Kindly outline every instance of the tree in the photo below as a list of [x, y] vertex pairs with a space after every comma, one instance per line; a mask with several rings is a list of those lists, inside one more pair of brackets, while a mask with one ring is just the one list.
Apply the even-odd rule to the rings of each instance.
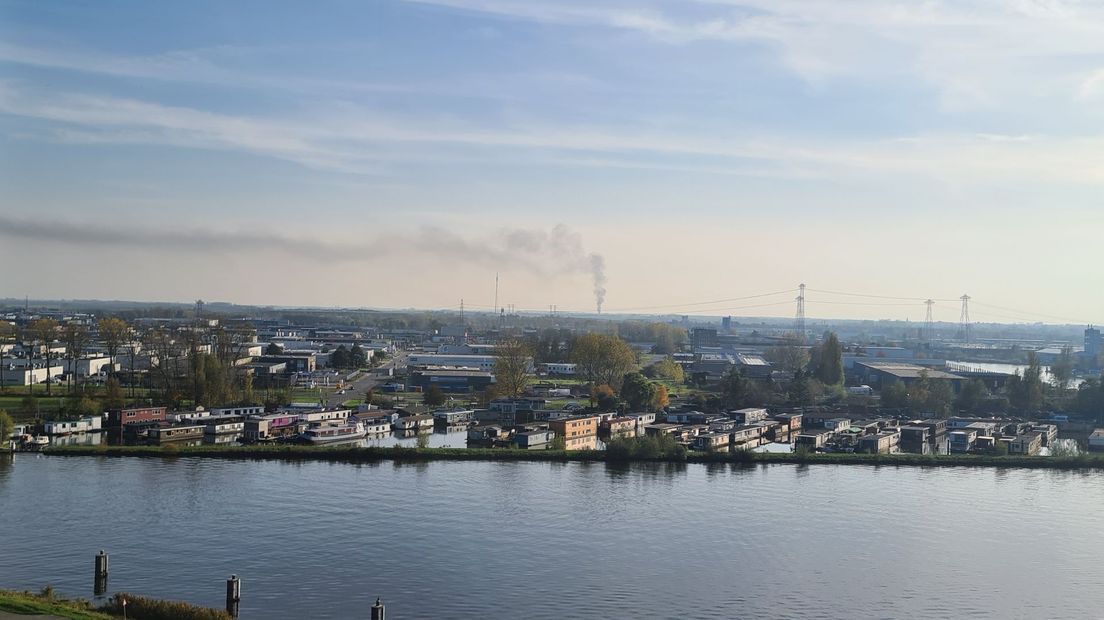
[[76, 394], [67, 398], [65, 408], [67, 412], [73, 415], [82, 417], [99, 415], [102, 411], [98, 401], [84, 394]]
[[437, 407], [443, 405], [446, 401], [446, 396], [439, 386], [431, 385], [425, 392], [423, 395], [423, 401], [426, 406]]
[[117, 410], [125, 407], [125, 397], [121, 386], [118, 380], [114, 377], [110, 377], [107, 381], [105, 388], [103, 403], [104, 408], [111, 410]]
[[655, 395], [652, 401], [652, 411], [661, 411], [669, 405], [669, 394], [666, 386], [662, 385], [657, 385]]
[[938, 417], [942, 418], [947, 416], [955, 399], [954, 393], [949, 381], [943, 380], [938, 380], [933, 382], [931, 387], [928, 391], [928, 399], [926, 405], [927, 409], [932, 412]]
[[909, 391], [903, 381], [894, 381], [894, 382], [882, 388], [880, 394], [882, 406], [895, 409], [906, 409], [909, 405]]
[[793, 405], [803, 406], [815, 404], [815, 393], [814, 384], [815, 380], [808, 376], [806, 372], [798, 370], [787, 386], [786, 392], [788, 401]]
[[676, 362], [670, 356], [653, 365], [654, 373], [657, 378], [667, 380], [679, 384], [685, 382], [685, 372], [682, 366]]
[[530, 352], [528, 345], [516, 339], [510, 339], [499, 343], [494, 349], [495, 359], [493, 370], [495, 377], [495, 390], [500, 396], [508, 398], [516, 398], [524, 392], [529, 380]]
[[58, 322], [49, 318], [40, 318], [31, 322], [29, 326], [30, 333], [35, 341], [42, 346], [44, 353], [46, 372], [46, 392], [48, 396], [51, 392], [51, 388], [53, 381], [53, 377], [50, 373], [51, 349], [51, 343], [57, 338]]
[[330, 358], [330, 366], [334, 368], [348, 368], [350, 361], [349, 352], [343, 344], [337, 347], [337, 349], [332, 352]]
[[613, 388], [608, 385], [597, 385], [591, 391], [591, 401], [602, 411], [611, 411], [616, 409], [619, 405], [619, 401]]
[[264, 350], [264, 355], [272, 356], [281, 354], [283, 350], [279, 345], [274, 342], [268, 344]]
[[156, 374], [162, 385], [161, 402], [173, 405], [177, 404], [182, 398], [178, 384], [179, 375], [176, 371], [176, 361], [182, 353], [181, 346], [170, 332], [162, 328], [157, 328], [144, 332], [143, 337], [143, 348], [149, 353], [151, 378], [150, 387], [155, 387], [151, 376]]
[[818, 349], [816, 357], [816, 365], [814, 371], [814, 378], [826, 385], [838, 385], [844, 382], [844, 374], [842, 360], [842, 348], [835, 333], [829, 333], [825, 341]]
[[8, 414], [6, 410], [0, 409], [0, 444], [6, 446], [14, 431], [14, 419]]
[[1022, 413], [1031, 413], [1036, 411], [1041, 407], [1043, 400], [1043, 391], [1041, 366], [1037, 357], [1033, 351], [1028, 353], [1028, 366], [1022, 375], [1017, 373], [1011, 377], [1006, 386], [1011, 407]]
[[[761, 393], [754, 382], [746, 378], [738, 368], [732, 367], [721, 379], [718, 385], [720, 392], [720, 407], [727, 409], [738, 409], [761, 404]], [[804, 404], [807, 398], [797, 402]]]
[[356, 369], [363, 368], [368, 365], [367, 355], [364, 350], [360, 347], [358, 343], [354, 343], [349, 353], [349, 362], [348, 367]]
[[1096, 420], [1104, 420], [1104, 386], [1100, 378], [1088, 378], [1079, 386], [1074, 403], [1075, 409], [1079, 412]]
[[76, 362], [81, 359], [87, 347], [90, 338], [88, 329], [84, 326], [74, 322], [69, 322], [62, 329], [62, 340], [65, 346], [68, 365], [67, 374], [69, 386], [69, 391], [72, 392]]
[[126, 322], [121, 319], [114, 317], [108, 317], [101, 319], [98, 323], [99, 337], [107, 350], [109, 356], [110, 366], [110, 374], [115, 375], [115, 367], [116, 357], [123, 343], [128, 337], [129, 327]]
[[958, 410], [966, 412], [975, 412], [980, 408], [982, 403], [989, 396], [989, 392], [984, 382], [979, 379], [972, 379], [963, 385], [958, 396], [955, 401], [955, 406]]
[[625, 375], [621, 391], [621, 398], [626, 401], [631, 409], [635, 411], [639, 411], [651, 408], [656, 397], [656, 384], [648, 380], [640, 373], [633, 372]]
[[1059, 392], [1063, 392], [1067, 389], [1072, 378], [1075, 362], [1072, 347], [1066, 344], [1062, 349], [1057, 359], [1050, 367], [1050, 373], [1053, 378], [1055, 387]]
[[26, 418], [38, 418], [40, 413], [40, 407], [38, 399], [31, 395], [26, 395], [21, 400], [20, 413]]
[[135, 395], [136, 381], [135, 383], [137, 358], [142, 346], [140, 337], [128, 338], [124, 346], [128, 361], [128, 384], [130, 388], [130, 397], [135, 399]]
[[577, 373], [591, 383], [608, 385], [618, 387], [625, 375], [637, 368], [636, 352], [619, 337], [605, 334], [587, 333], [576, 338], [572, 344], [571, 359], [576, 365]]
[[773, 365], [790, 372], [796, 372], [804, 369], [808, 366], [810, 358], [808, 350], [802, 347], [792, 344], [772, 346], [764, 352], [765, 359]]

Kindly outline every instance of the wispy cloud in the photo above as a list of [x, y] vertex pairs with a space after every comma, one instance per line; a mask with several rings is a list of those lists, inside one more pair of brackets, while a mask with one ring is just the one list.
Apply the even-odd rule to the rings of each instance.
[[823, 142], [790, 139], [664, 132], [644, 127], [607, 128], [531, 122], [521, 126], [486, 126], [455, 122], [440, 122], [430, 125], [419, 119], [382, 116], [371, 110], [347, 106], [339, 113], [318, 114], [320, 120], [242, 117], [130, 99], [80, 94], [40, 94], [22, 89], [17, 84], [0, 82], [0, 112], [53, 122], [55, 138], [78, 143], [119, 144], [157, 144], [178, 147], [237, 151], [294, 162], [312, 168], [359, 174], [379, 174], [405, 162], [433, 161], [443, 146], [459, 149], [450, 155], [458, 161], [496, 161], [503, 164], [524, 163], [514, 156], [519, 150], [551, 154], [560, 165], [631, 167], [738, 174], [807, 177], [844, 173], [870, 174], [875, 172], [932, 177], [1009, 176], [1097, 183], [1103, 179], [1097, 154], [1104, 143], [1099, 136], [1072, 139], [1017, 135], [1017, 140], [995, 140], [996, 134], [979, 135], [935, 134], [863, 141]]
[[[473, 0], [406, 0], [473, 13], [550, 25], [596, 27], [630, 32], [675, 45], [711, 40], [757, 42], [775, 50], [782, 63], [802, 79], [815, 83], [836, 77], [857, 77], [867, 80], [914, 77], [937, 88], [949, 108], [1000, 104], [998, 96], [1011, 87], [1054, 88], [1067, 99], [1075, 98], [1075, 85], [1067, 79], [1077, 56], [1098, 56], [1104, 35], [1104, 5], [1060, 0], [1041, 2], [1002, 0], [854, 2], [850, 0], [701, 0], [690, 4], [668, 0], [619, 1]], [[1034, 78], [1034, 85], [1023, 84], [1024, 78]]]

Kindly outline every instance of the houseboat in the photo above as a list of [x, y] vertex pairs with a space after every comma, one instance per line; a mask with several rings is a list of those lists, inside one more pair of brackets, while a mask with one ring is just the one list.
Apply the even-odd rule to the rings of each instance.
[[171, 442], [184, 441], [198, 443], [203, 439], [205, 427], [198, 425], [190, 426], [161, 427], [148, 429], [147, 434], [148, 443], [153, 444], [162, 444]]
[[336, 425], [325, 425], [313, 426], [304, 431], [301, 436], [302, 439], [312, 444], [320, 444], [341, 441], [359, 440], [365, 437], [366, 431], [363, 425], [357, 421], [353, 423]]
[[419, 431], [417, 432], [432, 430], [434, 423], [434, 419], [433, 415], [427, 414], [416, 415], [400, 416], [394, 424], [394, 430], [399, 431]]

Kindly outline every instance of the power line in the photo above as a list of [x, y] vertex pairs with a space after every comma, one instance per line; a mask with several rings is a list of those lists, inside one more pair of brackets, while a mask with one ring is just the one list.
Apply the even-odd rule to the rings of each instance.
[[1053, 315], [1018, 310], [1010, 308], [974, 301], [974, 304], [981, 306], [1014, 313], [1024, 315], [1053, 319], [1073, 324], [1081, 324], [1086, 322], [1078, 320], [1074, 320], [1067, 317], [1061, 317]]
[[672, 304], [642, 307], [624, 308], [609, 310], [606, 312], [627, 312], [645, 310], [671, 308], [679, 308], [732, 302], [767, 297], [776, 295], [793, 293], [796, 289], [787, 289], [787, 290], [764, 293], [718, 300]]
[[[882, 299], [915, 301], [917, 303], [923, 303], [927, 300], [922, 297], [905, 297], [858, 293], [834, 291], [815, 289], [806, 289], [810, 292], [846, 296]], [[932, 301], [958, 301], [953, 299], [940, 299], [936, 298]]]

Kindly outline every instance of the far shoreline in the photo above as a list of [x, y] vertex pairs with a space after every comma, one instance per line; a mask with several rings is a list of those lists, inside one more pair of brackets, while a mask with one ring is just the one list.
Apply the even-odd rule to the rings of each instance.
[[272, 460], [341, 462], [353, 464], [386, 461], [408, 462], [449, 461], [551, 462], [666, 463], [796, 464], [807, 465], [881, 465], [927, 467], [970, 467], [1073, 470], [1080, 469], [1104, 469], [1104, 454], [1087, 454], [1068, 457], [955, 455], [817, 453], [689, 452], [682, 456], [675, 455], [652, 458], [613, 458], [604, 451], [525, 450], [507, 449], [378, 447], [322, 447], [301, 445], [245, 446], [168, 446], [60, 446], [45, 449], [37, 454], [69, 457], [204, 458], [234, 460]]

